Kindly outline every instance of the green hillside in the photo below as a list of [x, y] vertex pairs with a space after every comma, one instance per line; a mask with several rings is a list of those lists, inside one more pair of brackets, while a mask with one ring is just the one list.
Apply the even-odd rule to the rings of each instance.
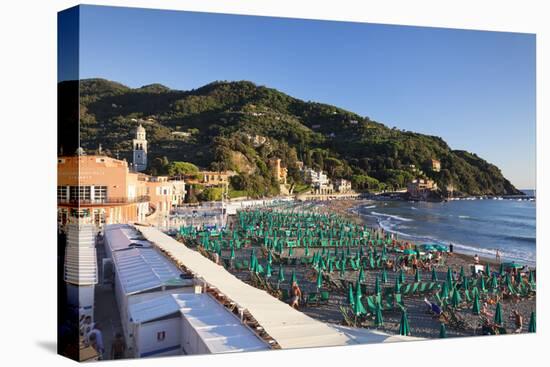
[[[278, 188], [267, 167], [268, 158], [279, 157], [288, 168], [291, 183], [301, 183], [295, 161], [302, 160], [306, 166], [324, 169], [333, 178], [342, 177], [351, 179], [355, 188], [361, 190], [379, 190], [383, 188], [400, 188], [415, 177], [422, 176], [434, 179], [443, 189], [452, 184], [456, 193], [477, 195], [486, 194], [504, 195], [520, 193], [501, 173], [499, 169], [473, 153], [453, 150], [441, 138], [391, 128], [349, 111], [325, 104], [302, 101], [275, 90], [246, 81], [232, 82], [214, 82], [197, 89], [188, 91], [172, 90], [158, 83], [134, 89], [118, 83], [101, 79], [88, 79], [80, 81], [80, 99], [81, 145], [88, 151], [96, 149], [100, 143], [109, 154], [127, 158], [131, 156], [131, 142], [136, 126], [141, 123], [146, 127], [152, 173], [161, 173], [167, 169], [167, 162], [183, 161], [214, 169], [233, 169], [241, 174], [231, 183], [236, 190], [246, 190], [261, 195], [277, 193]], [[441, 160], [441, 172], [434, 172], [431, 168], [431, 159]]]

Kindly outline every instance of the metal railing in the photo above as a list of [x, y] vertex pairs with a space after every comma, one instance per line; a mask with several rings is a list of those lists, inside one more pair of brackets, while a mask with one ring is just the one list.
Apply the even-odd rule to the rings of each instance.
[[115, 204], [126, 204], [147, 202], [150, 201], [150, 196], [146, 195], [138, 196], [134, 198], [120, 197], [112, 197], [93, 199], [81, 199], [77, 198], [63, 199], [58, 199], [58, 204], [73, 204], [86, 205]]

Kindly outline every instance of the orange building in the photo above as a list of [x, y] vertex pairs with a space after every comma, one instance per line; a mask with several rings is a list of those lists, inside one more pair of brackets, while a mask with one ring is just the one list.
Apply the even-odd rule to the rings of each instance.
[[58, 210], [58, 224], [63, 227], [71, 218], [78, 218], [82, 221], [93, 223], [100, 228], [103, 224], [124, 223], [146, 220], [147, 216], [157, 211], [161, 213], [168, 213], [173, 206], [182, 203], [185, 192], [185, 184], [181, 181], [170, 181], [166, 178], [153, 177], [140, 173], [129, 171], [128, 162], [101, 155], [85, 155], [80, 148], [78, 154], [74, 156], [58, 157], [58, 184], [57, 188]]

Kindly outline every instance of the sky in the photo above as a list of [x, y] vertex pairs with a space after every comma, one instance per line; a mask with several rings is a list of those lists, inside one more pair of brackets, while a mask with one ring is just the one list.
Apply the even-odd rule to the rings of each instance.
[[536, 176], [535, 35], [503, 32], [494, 32], [327, 21], [308, 20], [125, 8], [86, 6], [80, 8], [80, 78], [102, 77], [134, 87], [155, 83], [182, 90], [194, 89], [216, 80], [250, 80], [257, 84], [274, 88], [300, 99], [332, 104], [393, 127], [442, 137], [452, 148], [471, 151], [501, 168], [504, 176], [520, 189], [535, 188]]

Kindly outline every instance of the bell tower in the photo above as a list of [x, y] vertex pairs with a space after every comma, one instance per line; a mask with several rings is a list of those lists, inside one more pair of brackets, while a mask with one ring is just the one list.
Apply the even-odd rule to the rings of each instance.
[[139, 172], [145, 170], [147, 166], [147, 147], [146, 132], [141, 123], [136, 130], [136, 136], [133, 140], [133, 165], [135, 170]]

